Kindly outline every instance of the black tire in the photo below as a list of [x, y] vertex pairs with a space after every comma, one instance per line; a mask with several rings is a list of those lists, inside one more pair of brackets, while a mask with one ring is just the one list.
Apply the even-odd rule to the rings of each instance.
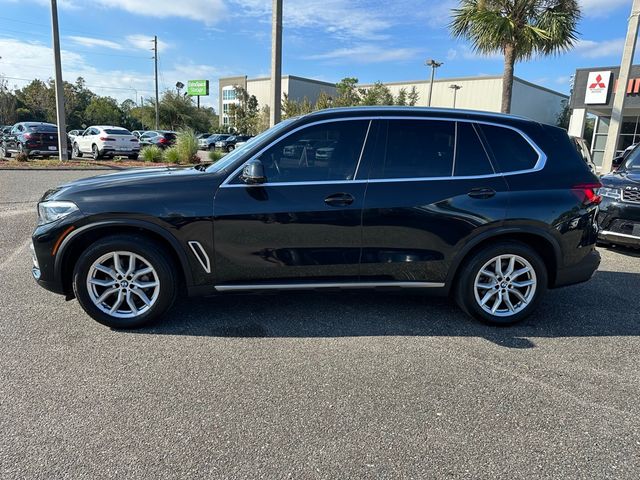
[[[457, 282], [454, 293], [456, 302], [464, 312], [476, 319], [488, 324], [502, 326], [515, 324], [529, 316], [536, 308], [541, 298], [547, 290], [548, 280], [547, 269], [543, 260], [532, 248], [525, 244], [514, 241], [502, 241], [479, 250], [469, 258], [465, 260], [457, 276]], [[501, 255], [512, 255], [524, 259], [532, 268], [535, 275], [535, 288], [532, 292], [526, 288], [518, 288], [518, 292], [528, 298], [528, 302], [519, 309], [514, 313], [504, 312], [503, 316], [493, 314], [482, 307], [476, 297], [475, 281], [480, 271], [487, 263]], [[510, 284], [515, 280], [505, 275], [500, 281], [495, 281], [498, 285], [496, 294], [501, 294], [500, 290], [505, 286], [504, 292], [512, 291], [515, 287]], [[494, 291], [491, 289], [481, 291], [485, 294]], [[498, 305], [504, 305], [507, 310], [506, 303], [502, 303]], [[502, 309], [498, 308], [498, 313]]]
[[79, 149], [79, 147], [76, 142], [75, 144], [74, 142], [72, 152], [72, 157], [81, 158], [82, 158], [83, 154], [82, 153]]
[[3, 143], [1, 147], [0, 146], [2, 158], [11, 158], [11, 154], [8, 150], [7, 152], [6, 144]]
[[92, 145], [92, 156], [93, 160], [100, 160], [102, 157], [98, 148], [96, 144]]
[[[73, 290], [78, 301], [87, 314], [100, 323], [109, 327], [119, 329], [132, 329], [147, 325], [157, 319], [169, 309], [176, 299], [178, 288], [176, 281], [176, 267], [170, 259], [170, 254], [161, 246], [143, 236], [119, 235], [114, 235], [99, 240], [86, 249], [80, 256], [75, 266], [73, 274]], [[131, 252], [144, 258], [155, 270], [159, 284], [159, 291], [154, 303], [145, 311], [137, 316], [130, 318], [121, 318], [115, 317], [97, 307], [92, 299], [87, 284], [87, 279], [94, 262], [109, 253], [118, 251]]]
[[23, 144], [19, 142], [18, 147], [18, 154], [24, 154], [27, 160], [29, 159], [30, 155], [30, 154], [29, 150], [25, 149]]
[[235, 146], [233, 145], [229, 145], [227, 148], [227, 152], [232, 152], [235, 148]]
[[214, 151], [215, 150], [215, 146], [214, 144], [210, 144], [208, 147], [209, 152], [210, 151]]
[[132, 154], [134, 155], [130, 155], [127, 157], [131, 160], [138, 160], [139, 156], [138, 154]]

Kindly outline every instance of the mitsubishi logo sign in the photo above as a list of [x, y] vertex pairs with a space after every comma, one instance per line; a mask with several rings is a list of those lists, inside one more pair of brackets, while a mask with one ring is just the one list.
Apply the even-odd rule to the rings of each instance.
[[612, 75], [612, 71], [597, 71], [595, 72], [590, 72], [588, 77], [587, 86], [585, 94], [585, 104], [606, 104]]

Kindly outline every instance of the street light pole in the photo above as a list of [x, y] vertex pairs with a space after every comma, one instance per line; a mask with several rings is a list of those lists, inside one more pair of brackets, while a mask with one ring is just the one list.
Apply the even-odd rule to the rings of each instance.
[[426, 60], [425, 65], [431, 67], [431, 73], [429, 89], [427, 106], [431, 106], [432, 95], [433, 83], [434, 83], [435, 71], [438, 68], [443, 65], [443, 62], [438, 62], [433, 59], [431, 59], [427, 61]]
[[272, 5], [272, 41], [271, 64], [270, 126], [274, 126], [281, 121], [281, 92], [282, 48], [282, 18], [283, 0], [273, 0]]
[[617, 149], [623, 116], [623, 112], [631, 68], [635, 51], [639, 25], [640, 5], [640, 0], [634, 0], [630, 17], [629, 17], [627, 34], [620, 67], [619, 76], [614, 94], [614, 99], [611, 117], [606, 141], [602, 167], [602, 173], [607, 174], [611, 170], [613, 159]]
[[68, 159], [66, 126], [64, 96], [64, 87], [62, 78], [61, 57], [57, 8], [57, 0], [51, 0], [52, 41], [53, 45], [54, 62], [55, 68], [55, 87], [56, 109], [58, 132], [58, 149], [60, 162]]
[[158, 81], [158, 47], [157, 34], [154, 37], [154, 59], [155, 81], [155, 130], [159, 129], [159, 104]]
[[453, 108], [455, 109], [456, 107], [457, 91], [461, 89], [462, 87], [461, 85], [453, 84], [452, 84], [448, 87], [453, 90]]

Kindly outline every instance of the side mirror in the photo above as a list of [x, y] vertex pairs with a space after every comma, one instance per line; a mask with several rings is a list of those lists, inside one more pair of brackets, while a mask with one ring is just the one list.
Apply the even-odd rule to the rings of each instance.
[[245, 183], [250, 185], [261, 184], [266, 182], [266, 178], [263, 165], [261, 161], [257, 159], [250, 160], [244, 167], [242, 172], [241, 178]]
[[620, 156], [614, 157], [614, 159], [612, 161], [612, 170], [617, 170], [622, 164], [624, 160], [624, 158], [621, 154]]

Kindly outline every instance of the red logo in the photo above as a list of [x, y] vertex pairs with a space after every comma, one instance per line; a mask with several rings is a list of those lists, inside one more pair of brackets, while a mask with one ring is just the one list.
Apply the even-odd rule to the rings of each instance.
[[606, 88], [606, 86], [604, 82], [602, 82], [602, 77], [599, 73], [596, 77], [596, 82], [589, 85], [590, 90], [591, 89], [600, 88]]

